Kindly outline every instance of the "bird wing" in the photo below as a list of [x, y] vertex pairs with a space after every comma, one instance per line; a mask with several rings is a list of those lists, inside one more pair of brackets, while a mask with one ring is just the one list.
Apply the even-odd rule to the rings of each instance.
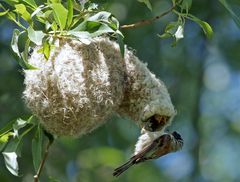
[[129, 160], [133, 161], [136, 161], [136, 163], [145, 161], [145, 159], [151, 156], [157, 149], [159, 145], [163, 144], [163, 137], [164, 135], [156, 139], [149, 145], [142, 150], [137, 154], [130, 158], [132, 159]]
[[150, 155], [153, 153], [149, 151], [155, 151], [155, 149], [158, 145], [158, 141], [156, 140], [155, 140], [151, 143], [152, 144], [146, 147], [141, 151], [137, 154], [132, 157], [125, 163], [119, 167], [114, 170], [113, 176], [118, 176], [128, 169], [130, 167], [133, 165], [138, 163], [141, 162], [145, 161], [148, 155], [152, 156]]

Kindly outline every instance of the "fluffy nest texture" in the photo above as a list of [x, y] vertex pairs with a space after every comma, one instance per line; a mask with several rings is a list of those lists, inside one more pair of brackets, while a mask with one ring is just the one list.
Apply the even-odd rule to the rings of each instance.
[[80, 41], [68, 39], [59, 39], [55, 40], [54, 47], [51, 51], [50, 57], [47, 61], [42, 53], [38, 53], [39, 47], [35, 47], [29, 63], [40, 69], [34, 70], [25, 70], [25, 90], [22, 94], [27, 105], [38, 118], [47, 131], [58, 136], [79, 136], [90, 132], [107, 121], [107, 120], [114, 112], [136, 121], [138, 125], [142, 126], [144, 120], [155, 114], [166, 115], [173, 118], [176, 113], [165, 85], [148, 70], [146, 64], [142, 63], [131, 51], [125, 48], [125, 54], [124, 59], [121, 55], [118, 44], [104, 37], [93, 38], [93, 40], [87, 44]]

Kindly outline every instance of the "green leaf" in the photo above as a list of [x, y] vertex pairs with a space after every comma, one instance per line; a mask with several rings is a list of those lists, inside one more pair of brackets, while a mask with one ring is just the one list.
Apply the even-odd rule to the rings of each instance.
[[4, 0], [4, 2], [5, 2], [11, 6], [13, 6], [21, 1], [17, 0]]
[[13, 12], [9, 11], [6, 15], [8, 19], [14, 22], [16, 21], [16, 14]]
[[109, 24], [109, 26], [115, 30], [118, 30], [119, 28], [119, 21], [113, 16], [110, 17], [111, 20]]
[[0, 12], [0, 16], [2, 16], [6, 15], [9, 11], [10, 10], [5, 10], [7, 11]]
[[229, 1], [223, 0], [219, 0], [219, 1], [227, 10], [231, 15], [233, 19], [240, 29], [240, 15], [239, 11], [240, 13], [240, 8], [233, 9], [231, 6], [230, 1], [228, 0]]
[[114, 34], [120, 35], [122, 38], [123, 40], [124, 38], [124, 36], [120, 30], [116, 30]]
[[184, 38], [184, 24], [182, 24], [179, 22], [171, 22], [166, 26], [165, 31], [164, 33], [160, 35], [159, 34], [157, 35], [161, 38], [173, 38], [172, 44], [171, 45], [172, 47], [176, 46], [178, 41], [183, 38]]
[[36, 173], [40, 165], [42, 158], [42, 151], [43, 137], [43, 133], [42, 129], [39, 124], [33, 139], [32, 140], [32, 150], [33, 162], [35, 171]]
[[4, 151], [5, 152], [14, 152], [19, 156], [21, 156], [21, 151], [23, 143], [23, 137], [31, 131], [35, 126], [33, 125], [29, 127], [27, 126], [25, 127], [23, 131], [19, 136], [20, 137], [16, 137], [9, 141]]
[[[49, 29], [53, 26], [47, 21], [45, 21], [45, 30], [48, 31], [49, 31]], [[54, 31], [54, 30], [53, 29], [53, 31]]]
[[174, 34], [175, 33], [177, 29], [180, 24], [179, 22], [172, 22], [168, 23], [165, 29], [165, 32], [172, 34]]
[[4, 127], [0, 129], [0, 137], [4, 135], [8, 132], [12, 130], [13, 130], [13, 125], [16, 121], [16, 119], [12, 120], [8, 122], [7, 123]]
[[68, 10], [60, 3], [54, 3], [53, 2], [52, 7], [54, 14], [55, 21], [57, 22], [61, 30], [65, 30], [64, 29], [66, 26], [68, 14]]
[[162, 34], [158, 34], [158, 37], [163, 38], [169, 38], [173, 36], [173, 35], [167, 32], [166, 32]]
[[[25, 42], [24, 50], [21, 54], [22, 58], [24, 62], [28, 62], [29, 55], [29, 51], [30, 43], [31, 42], [30, 39], [27, 39]], [[32, 69], [34, 69], [33, 67]]]
[[28, 123], [28, 121], [26, 120], [24, 120], [20, 118], [18, 119], [17, 119], [15, 123], [14, 122], [13, 127], [14, 135], [18, 137], [19, 135], [18, 134], [18, 130], [25, 127]]
[[9, 132], [1, 136], [0, 137], [0, 151], [2, 151], [9, 140], [10, 137], [14, 135], [14, 133], [13, 132]]
[[68, 10], [67, 21], [66, 28], [70, 28], [73, 18], [73, 4], [72, 0], [68, 0]]
[[180, 6], [182, 6], [180, 7], [188, 12], [189, 8], [190, 9], [192, 5], [192, 0], [183, 0]]
[[112, 14], [108, 12], [104, 11], [100, 11], [102, 12], [99, 12], [96, 14], [92, 16], [87, 19], [88, 21], [103, 22], [109, 22], [109, 19]]
[[[0, 130], [1, 135], [0, 140], [0, 150], [2, 150], [6, 145], [7, 143], [7, 146], [2, 154], [3, 154], [6, 168], [10, 171], [13, 175], [18, 176], [19, 166], [18, 168], [17, 156], [21, 156], [22, 140], [22, 139], [33, 127], [28, 128], [22, 133], [20, 137], [15, 137], [17, 135], [14, 133], [9, 131], [13, 130], [17, 131], [21, 128], [24, 128], [28, 122], [29, 124], [32, 118], [31, 116], [27, 121], [22, 119], [19, 119], [8, 122], [6, 126]], [[15, 138], [9, 141], [10, 136], [14, 136]]]
[[157, 35], [161, 38], [167, 38], [174, 37], [174, 35], [176, 32], [180, 24], [179, 22], [171, 22], [166, 25], [168, 26], [166, 26], [163, 34], [159, 34]]
[[189, 14], [188, 17], [189, 18], [195, 22], [200, 26], [207, 37], [208, 38], [210, 39], [213, 35], [213, 31], [211, 27], [207, 22], [203, 21], [198, 18], [194, 16]]
[[91, 39], [91, 34], [89, 32], [85, 31], [76, 31], [70, 30], [72, 31], [68, 31], [67, 34], [68, 35], [74, 36], [75, 37], [79, 39]]
[[0, 143], [4, 143], [8, 142], [10, 136], [13, 136], [15, 134], [13, 132], [9, 132], [4, 135], [0, 137]]
[[211, 38], [213, 35], [213, 31], [211, 27], [208, 23], [204, 21], [200, 21], [199, 24], [208, 38]]
[[117, 42], [119, 45], [120, 50], [122, 57], [124, 57], [125, 51], [125, 46], [123, 40], [124, 37], [122, 35], [118, 34], [116, 35], [117, 37]]
[[82, 21], [84, 22], [81, 22], [78, 26], [71, 30], [76, 31], [85, 31], [87, 27], [87, 21]]
[[54, 22], [51, 24], [51, 28], [53, 31], [57, 31], [58, 29], [58, 24], [57, 26], [56, 22]]
[[5, 0], [3, 1], [11, 5], [12, 3], [16, 3], [15, 4], [20, 2], [20, 0]]
[[103, 24], [102, 24], [97, 31], [96, 31], [92, 33], [91, 32], [91, 37], [95, 37], [108, 33], [113, 33], [116, 32], [107, 25]]
[[28, 63], [28, 48], [27, 50], [23, 50], [25, 51], [21, 53], [21, 57], [22, 57], [19, 62], [23, 62], [25, 65], [25, 67], [23, 67], [24, 69], [29, 70], [37, 70], [38, 68]]
[[23, 4], [16, 4], [15, 7], [16, 8], [15, 11], [20, 14], [23, 19], [27, 21], [30, 21], [31, 20], [31, 16], [29, 12], [27, 10], [25, 5]]
[[37, 45], [42, 45], [42, 42], [43, 38], [47, 35], [41, 31], [35, 31], [30, 25], [27, 30], [28, 31], [28, 35], [29, 39]]
[[101, 22], [93, 21], [88, 21], [86, 24], [86, 31], [90, 32], [91, 33], [96, 31], [101, 27], [102, 23]]
[[[16, 122], [18, 120], [22, 120], [19, 118], [12, 120], [6, 123], [6, 125], [2, 128], [0, 130], [0, 137], [4, 135], [8, 132], [12, 130], [13, 130], [13, 126]], [[35, 117], [31, 115], [29, 118], [28, 116], [27, 123], [32, 124], [36, 123], [36, 117]]]
[[19, 59], [17, 60], [19, 65], [23, 68], [26, 69], [37, 69], [37, 68], [33, 66], [26, 61], [26, 59], [22, 58], [22, 55], [19, 50], [18, 46], [18, 42], [20, 35], [21, 35], [26, 32], [23, 31], [21, 32], [17, 29], [16, 28], [13, 32], [13, 34], [11, 44], [12, 50], [18, 55]]
[[22, 137], [16, 137], [14, 138], [8, 142], [8, 143], [5, 149], [4, 148], [4, 152], [14, 152], [18, 155], [20, 156], [21, 154], [22, 138]]
[[152, 6], [149, 0], [137, 0], [140, 2], [144, 3], [148, 8], [149, 9], [152, 11]]
[[36, 15], [41, 14], [41, 15], [44, 13], [40, 12], [45, 8], [47, 7], [43, 5], [41, 5], [39, 6], [35, 9], [31, 15], [31, 19], [32, 18]]
[[17, 154], [14, 152], [3, 152], [2, 155], [3, 153], [6, 168], [10, 171], [13, 175], [18, 176], [19, 168], [17, 160]]
[[43, 53], [46, 60], [48, 60], [50, 55], [51, 47], [50, 43], [47, 41], [45, 41], [43, 45]]
[[27, 119], [27, 121], [28, 123], [33, 125], [37, 125], [39, 122], [38, 118], [36, 116], [32, 115]]
[[18, 42], [19, 36], [23, 33], [25, 32], [21, 32], [17, 29], [14, 29], [12, 38], [11, 43], [12, 50], [21, 58], [21, 57], [18, 46]]
[[27, 3], [29, 5], [33, 8], [36, 9], [37, 7], [37, 5], [35, 1], [33, 0], [23, 0], [23, 2]]
[[53, 3], [61, 3], [61, 0], [49, 0]]
[[[4, 152], [15, 152], [20, 154], [20, 149], [19, 149], [21, 145], [21, 141], [23, 137], [27, 134], [33, 129], [35, 125], [31, 122], [32, 118], [32, 116], [31, 116], [26, 120], [19, 118], [8, 123], [6, 127], [5, 126], [5, 131], [9, 130], [7, 131], [13, 130], [14, 132], [14, 136], [13, 140], [10, 141], [7, 146]], [[19, 133], [18, 133], [20, 129], [23, 129], [22, 133], [19, 136]], [[12, 125], [12, 127], [9, 126]], [[31, 125], [30, 127], [28, 126]], [[13, 122], [14, 121], [16, 122]]]

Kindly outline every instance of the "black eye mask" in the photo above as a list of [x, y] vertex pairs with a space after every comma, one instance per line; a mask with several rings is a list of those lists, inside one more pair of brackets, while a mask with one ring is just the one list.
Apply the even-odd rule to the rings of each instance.
[[165, 126], [166, 126], [168, 122], [170, 117], [168, 116], [153, 115], [144, 122], [145, 123], [144, 126], [145, 129], [152, 132], [159, 131]]
[[180, 134], [175, 131], [172, 133], [172, 134], [176, 140], [183, 140]]

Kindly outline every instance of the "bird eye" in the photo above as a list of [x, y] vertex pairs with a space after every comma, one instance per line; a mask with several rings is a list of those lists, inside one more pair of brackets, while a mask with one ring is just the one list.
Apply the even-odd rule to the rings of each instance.
[[172, 133], [172, 134], [176, 140], [183, 140], [180, 134], [175, 131]]

